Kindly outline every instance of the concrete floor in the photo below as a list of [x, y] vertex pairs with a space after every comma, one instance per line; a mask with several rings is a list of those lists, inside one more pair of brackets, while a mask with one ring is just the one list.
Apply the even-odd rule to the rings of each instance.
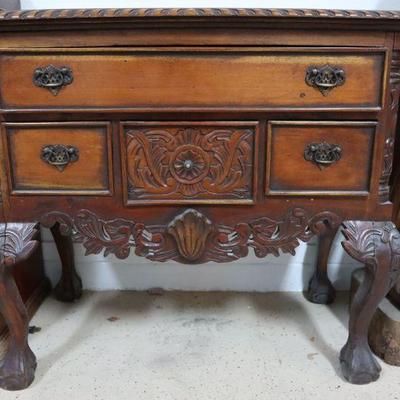
[[391, 400], [400, 399], [400, 368], [383, 365], [381, 380], [365, 386], [350, 385], [342, 379], [337, 354], [346, 339], [347, 309], [347, 295], [341, 293], [333, 306], [321, 306], [308, 303], [300, 293], [249, 294], [245, 293], [195, 293], [171, 292], [158, 296], [135, 292], [86, 292], [81, 300], [75, 304], [62, 304], [49, 297], [40, 309], [31, 324], [42, 327], [41, 331], [30, 336], [31, 346], [38, 358], [37, 378], [28, 390], [17, 392], [0, 391], [0, 400], [20, 399], [25, 400], [157, 400], [199, 400], [314, 399]]

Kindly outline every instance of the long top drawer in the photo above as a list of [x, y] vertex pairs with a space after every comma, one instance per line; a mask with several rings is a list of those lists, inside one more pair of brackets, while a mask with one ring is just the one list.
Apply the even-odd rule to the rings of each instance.
[[165, 108], [259, 108], [267, 107], [302, 108], [376, 108], [382, 105], [386, 53], [384, 49], [355, 48], [351, 49], [320, 48], [250, 49], [202, 49], [197, 48], [195, 52], [189, 49], [161, 50], [106, 50], [102, 51], [76, 50], [69, 52], [55, 51], [12, 53], [3, 53], [0, 58], [1, 97], [3, 109], [24, 108], [114, 107]]

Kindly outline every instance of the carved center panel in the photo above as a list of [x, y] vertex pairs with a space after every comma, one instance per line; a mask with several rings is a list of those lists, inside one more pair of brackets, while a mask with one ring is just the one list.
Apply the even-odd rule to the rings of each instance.
[[257, 124], [233, 122], [225, 123], [216, 122], [210, 123], [130, 123], [125, 125], [122, 152], [125, 156], [125, 170], [126, 180], [125, 184], [127, 204], [139, 203], [144, 200], [159, 204], [172, 202], [189, 203], [211, 203], [216, 200], [231, 203], [251, 203], [253, 198], [255, 157], [254, 153], [257, 134]]

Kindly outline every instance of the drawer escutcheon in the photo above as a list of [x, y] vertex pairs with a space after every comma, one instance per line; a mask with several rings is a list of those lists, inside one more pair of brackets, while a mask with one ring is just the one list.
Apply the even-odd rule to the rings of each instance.
[[304, 156], [305, 160], [310, 161], [316, 164], [321, 170], [326, 167], [327, 167], [340, 160], [342, 155], [342, 146], [335, 144], [330, 144], [324, 141], [320, 143], [312, 143], [307, 145], [304, 151]]
[[68, 85], [73, 82], [73, 75], [72, 70], [68, 67], [56, 67], [53, 65], [49, 65], [46, 67], [38, 68], [34, 71], [34, 75], [33, 80], [34, 84], [39, 87], [45, 88], [51, 91], [55, 97], [63, 87]]
[[78, 161], [79, 157], [79, 152], [78, 148], [74, 146], [68, 145], [54, 144], [56, 145], [47, 145], [42, 148], [41, 155], [41, 159], [45, 162], [57, 168], [61, 173], [70, 163]]
[[346, 73], [342, 68], [337, 66], [333, 67], [327, 64], [322, 67], [311, 66], [307, 68], [305, 81], [308, 85], [316, 88], [326, 97], [330, 92], [330, 91], [336, 87], [341, 86], [345, 83], [346, 77]]

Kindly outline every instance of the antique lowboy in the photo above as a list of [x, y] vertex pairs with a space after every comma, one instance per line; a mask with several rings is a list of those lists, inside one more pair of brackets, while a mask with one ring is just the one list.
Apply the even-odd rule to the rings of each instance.
[[366, 264], [367, 275], [355, 298], [350, 317], [349, 338], [340, 355], [344, 376], [353, 383], [367, 383], [378, 378], [380, 369], [367, 344], [367, 328], [378, 303], [396, 281], [400, 264], [400, 237], [392, 222], [397, 214], [391, 195], [398, 175], [396, 129], [400, 89], [400, 12], [307, 10], [232, 9], [97, 9], [0, 12], [0, 62], [2, 241], [0, 285], [0, 310], [10, 328], [11, 342], [0, 371], [0, 386], [9, 390], [25, 388], [33, 381], [36, 360], [27, 343], [27, 316], [10, 273], [11, 266], [29, 255], [34, 247], [33, 235], [39, 224], [51, 228], [63, 263], [63, 274], [55, 292], [61, 300], [70, 301], [79, 298], [82, 284], [74, 268], [71, 239], [81, 242], [89, 254], [102, 252], [125, 259], [133, 248], [136, 254], [157, 261], [175, 260], [184, 263], [229, 262], [246, 256], [251, 247], [258, 257], [295, 251], [300, 242], [319, 235], [318, 263], [310, 282], [308, 297], [315, 303], [333, 302], [334, 290], [327, 276], [327, 261], [331, 243], [339, 226], [343, 224], [344, 246], [350, 255]]

